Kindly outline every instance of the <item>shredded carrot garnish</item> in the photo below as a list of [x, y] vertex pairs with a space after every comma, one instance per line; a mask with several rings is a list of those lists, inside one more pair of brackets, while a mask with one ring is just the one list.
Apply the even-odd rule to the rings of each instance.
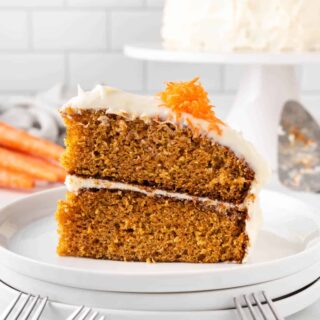
[[220, 126], [225, 124], [218, 118], [216, 116], [213, 109], [214, 108], [210, 103], [207, 93], [204, 88], [200, 82], [198, 82], [199, 78], [198, 76], [192, 80], [185, 82], [170, 82], [166, 83], [166, 89], [162, 92], [159, 93], [160, 97], [163, 102], [165, 106], [169, 107], [176, 115], [177, 119], [181, 118], [182, 113], [186, 113], [191, 115], [196, 118], [205, 120], [209, 122], [209, 130], [214, 130], [219, 134], [223, 133]]

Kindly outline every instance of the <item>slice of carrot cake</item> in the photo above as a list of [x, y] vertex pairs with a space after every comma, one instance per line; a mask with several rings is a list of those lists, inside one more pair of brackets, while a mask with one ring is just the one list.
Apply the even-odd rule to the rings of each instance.
[[227, 261], [242, 262], [253, 243], [261, 221], [261, 215], [258, 203], [258, 193], [269, 173], [268, 166], [251, 145], [239, 134], [217, 118], [206, 92], [197, 79], [187, 82], [169, 82], [164, 91], [155, 96], [142, 96], [124, 92], [114, 88], [99, 86], [87, 93], [79, 90], [79, 94], [64, 105], [61, 112], [67, 127], [66, 148], [62, 162], [68, 173], [66, 200], [60, 201], [56, 215], [60, 238], [57, 251], [59, 255], [88, 257], [105, 259], [135, 261], [182, 262], [220, 262]]

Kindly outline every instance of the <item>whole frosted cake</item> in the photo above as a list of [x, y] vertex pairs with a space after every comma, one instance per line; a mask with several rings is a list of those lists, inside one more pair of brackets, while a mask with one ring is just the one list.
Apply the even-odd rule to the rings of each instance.
[[78, 96], [66, 103], [62, 110], [62, 115], [67, 126], [66, 149], [63, 159], [63, 164], [68, 173], [66, 184], [68, 190], [66, 200], [59, 203], [57, 214], [60, 238], [58, 248], [59, 255], [133, 261], [183, 262], [220, 262], [229, 261], [242, 262], [246, 256], [255, 239], [261, 220], [258, 198], [259, 191], [268, 176], [268, 167], [255, 150], [243, 137], [216, 117], [205, 90], [195, 78], [186, 82], [170, 82], [162, 93], [156, 96], [140, 96], [109, 87], [99, 86], [88, 92], [80, 91]]
[[320, 0], [314, 0], [206, 0], [167, 0], [165, 5], [162, 32], [163, 41], [165, 48], [173, 50], [200, 51], [222, 52], [233, 51], [320, 51]]

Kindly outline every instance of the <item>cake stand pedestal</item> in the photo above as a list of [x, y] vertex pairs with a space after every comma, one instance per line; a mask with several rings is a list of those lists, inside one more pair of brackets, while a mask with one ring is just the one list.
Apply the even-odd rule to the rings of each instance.
[[230, 64], [243, 64], [247, 65], [236, 96], [233, 106], [227, 119], [230, 126], [242, 132], [245, 138], [252, 142], [258, 150], [269, 162], [273, 170], [277, 171], [278, 161], [278, 150], [277, 146], [280, 118], [283, 106], [288, 100], [299, 100], [300, 96], [295, 73], [295, 66], [301, 64], [320, 63], [320, 54], [314, 53], [225, 53], [197, 53], [172, 51], [164, 50], [160, 44], [142, 44], [140, 45], [126, 45], [124, 51], [126, 55], [133, 58], [152, 61], [157, 61], [195, 63]]

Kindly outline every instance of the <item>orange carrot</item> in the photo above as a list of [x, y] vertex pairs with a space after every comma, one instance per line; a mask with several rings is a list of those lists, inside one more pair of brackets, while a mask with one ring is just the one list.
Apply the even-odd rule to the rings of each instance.
[[[43, 161], [45, 164], [47, 164], [51, 165], [51, 171], [55, 173], [57, 177], [57, 181], [62, 182], [66, 181], [65, 180], [66, 175], [66, 171], [58, 164], [56, 163]], [[43, 159], [39, 159], [39, 161], [42, 161], [42, 160]]]
[[62, 147], [58, 145], [43, 139], [33, 136], [28, 133], [24, 131], [11, 126], [3, 122], [0, 122], [0, 145], [22, 152], [45, 158], [59, 160], [63, 151]]
[[57, 173], [57, 167], [43, 160], [35, 158], [31, 156], [16, 152], [0, 147], [0, 166], [11, 170], [27, 174], [37, 179], [44, 180], [50, 182], [54, 182], [61, 181], [61, 177]]
[[29, 190], [35, 187], [35, 181], [32, 177], [25, 174], [12, 171], [5, 168], [0, 168], [0, 187], [14, 189]]
[[190, 114], [196, 118], [205, 120], [209, 122], [208, 130], [215, 130], [217, 134], [221, 135], [222, 131], [220, 126], [225, 124], [215, 115], [213, 107], [210, 103], [207, 92], [199, 81], [199, 76], [190, 81], [182, 82], [170, 82], [166, 83], [166, 89], [162, 92], [158, 93], [165, 106], [169, 107], [176, 115], [177, 119], [181, 118], [182, 113]]

